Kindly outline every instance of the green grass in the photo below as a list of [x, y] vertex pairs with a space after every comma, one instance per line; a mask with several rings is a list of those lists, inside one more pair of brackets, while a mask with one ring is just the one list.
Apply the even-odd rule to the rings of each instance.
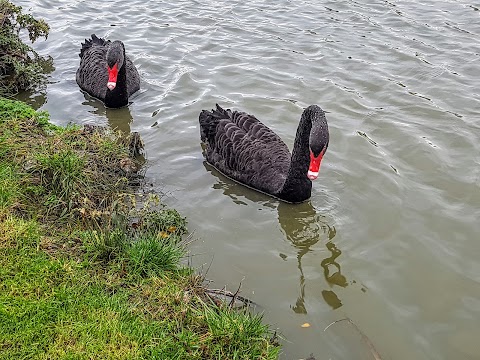
[[0, 163], [0, 212], [10, 208], [20, 195], [20, 191], [18, 183], [19, 179], [15, 168], [9, 165]]
[[165, 240], [150, 236], [145, 236], [129, 244], [126, 252], [128, 260], [128, 268], [130, 272], [143, 276], [157, 276], [166, 271], [175, 271], [184, 255], [184, 250], [178, 246], [174, 240]]
[[12, 101], [5, 98], [0, 97], [0, 123], [6, 123], [15, 124], [19, 125], [18, 120], [29, 121], [33, 121], [37, 122], [40, 126], [52, 129], [58, 129], [58, 127], [54, 125], [49, 122], [49, 114], [45, 111], [35, 111], [34, 109], [22, 102], [16, 101]]
[[87, 131], [77, 127], [58, 128], [49, 124], [45, 113], [38, 113], [21, 103], [0, 99], [0, 225], [0, 359], [276, 359], [280, 348], [270, 340], [271, 333], [258, 316], [224, 306], [215, 306], [206, 293], [200, 277], [180, 264], [187, 248], [182, 237], [187, 233], [186, 220], [175, 210], [164, 207], [156, 196], [139, 196], [129, 182], [134, 174], [123, 173], [118, 164], [129, 155], [128, 147], [112, 133], [101, 130]]
[[20, 222], [8, 226], [18, 229], [9, 241], [16, 240], [16, 246], [2, 247], [0, 265], [0, 344], [2, 359], [30, 358], [35, 359], [88, 359], [93, 358], [110, 359], [275, 359], [278, 351], [267, 339], [268, 330], [259, 317], [225, 308], [215, 308], [202, 302], [192, 288], [192, 275], [188, 269], [177, 269], [173, 274], [162, 268], [160, 277], [151, 274], [162, 267], [154, 267], [152, 272], [139, 271], [135, 268], [129, 269], [122, 275], [119, 263], [100, 268], [88, 262], [80, 262], [70, 259], [54, 259], [44, 252], [36, 250], [41, 241], [38, 225]]

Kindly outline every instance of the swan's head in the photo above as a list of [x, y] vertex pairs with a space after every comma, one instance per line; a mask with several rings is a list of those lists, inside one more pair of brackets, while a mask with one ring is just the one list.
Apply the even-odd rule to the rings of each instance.
[[318, 105], [312, 105], [304, 110], [304, 116], [307, 116], [310, 120], [312, 125], [309, 140], [310, 163], [307, 177], [311, 180], [315, 180], [318, 176], [322, 159], [326, 152], [329, 142], [329, 133], [328, 126], [324, 111]]
[[124, 52], [124, 47], [122, 42], [118, 41], [113, 41], [110, 45], [107, 51], [106, 55], [108, 75], [107, 89], [111, 90], [115, 89], [116, 86], [119, 69], [123, 67], [125, 59]]

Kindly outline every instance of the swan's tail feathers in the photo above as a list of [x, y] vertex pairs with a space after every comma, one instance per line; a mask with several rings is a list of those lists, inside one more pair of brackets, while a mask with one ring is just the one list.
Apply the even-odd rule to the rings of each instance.
[[213, 122], [214, 124], [214, 118], [212, 117], [213, 113], [207, 110], [202, 110], [199, 116], [200, 129], [201, 141], [205, 143], [208, 139], [214, 127]]
[[214, 141], [218, 125], [221, 120], [228, 119], [232, 119], [232, 111], [229, 109], [224, 109], [217, 104], [216, 105], [216, 109], [208, 110], [202, 110], [199, 116], [201, 138], [202, 142]]
[[216, 105], [216, 110], [212, 110], [212, 114], [217, 117], [225, 119], [231, 118], [232, 112], [230, 109], [224, 109], [220, 106], [217, 103]]
[[98, 38], [95, 34], [92, 34], [91, 36], [93, 44], [97, 44], [102, 46], [107, 44], [111, 41], [108, 40], [108, 41], [102, 38]]
[[104, 46], [110, 42], [110, 40], [107, 41], [102, 38], [98, 38], [95, 34], [91, 34], [91, 39], [85, 39], [85, 42], [81, 44], [81, 49], [79, 55], [80, 58], [82, 58], [85, 52], [89, 49], [95, 44], [96, 45]]

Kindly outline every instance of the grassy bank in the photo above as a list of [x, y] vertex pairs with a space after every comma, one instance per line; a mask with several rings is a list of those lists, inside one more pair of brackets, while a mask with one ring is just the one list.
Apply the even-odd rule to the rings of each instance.
[[277, 359], [279, 348], [270, 341], [271, 334], [258, 316], [214, 304], [205, 292], [200, 277], [181, 265], [186, 246], [182, 239], [187, 231], [185, 219], [172, 209], [165, 208], [154, 194], [139, 194], [141, 179], [142, 159], [134, 156], [132, 141], [119, 140], [114, 133], [94, 127], [81, 128], [74, 126], [63, 128], [50, 125], [47, 113], [39, 113], [24, 104], [0, 98], [0, 359]]

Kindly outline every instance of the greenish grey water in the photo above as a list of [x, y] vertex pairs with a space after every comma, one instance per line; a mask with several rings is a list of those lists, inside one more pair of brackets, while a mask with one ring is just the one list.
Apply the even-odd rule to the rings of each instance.
[[[286, 1], [114, 1], [14, 1], [47, 20], [52, 29], [47, 41], [34, 44], [40, 53], [54, 57], [54, 68], [46, 92], [30, 96], [29, 102], [50, 112], [54, 123], [104, 123], [127, 131], [139, 131], [145, 141], [150, 167], [146, 175], [156, 189], [166, 192], [166, 201], [187, 216], [197, 241], [191, 246], [192, 262], [213, 281], [212, 287], [234, 289], [242, 282], [242, 294], [259, 304], [267, 322], [278, 328], [284, 340], [284, 359], [306, 358], [312, 352], [317, 359], [373, 359], [372, 351], [348, 322], [330, 323], [348, 316], [371, 341], [384, 359], [480, 359], [480, 107], [480, 7], [467, 0], [410, 2], [404, 1]], [[292, 146], [302, 107], [316, 103], [328, 111], [331, 141], [310, 201], [297, 206], [284, 204], [229, 181], [203, 162], [199, 138], [198, 113], [216, 103], [255, 114]], [[123, 41], [142, 77], [142, 88], [127, 109], [107, 110], [98, 102], [82, 94], [74, 81], [80, 43], [92, 33]]]

